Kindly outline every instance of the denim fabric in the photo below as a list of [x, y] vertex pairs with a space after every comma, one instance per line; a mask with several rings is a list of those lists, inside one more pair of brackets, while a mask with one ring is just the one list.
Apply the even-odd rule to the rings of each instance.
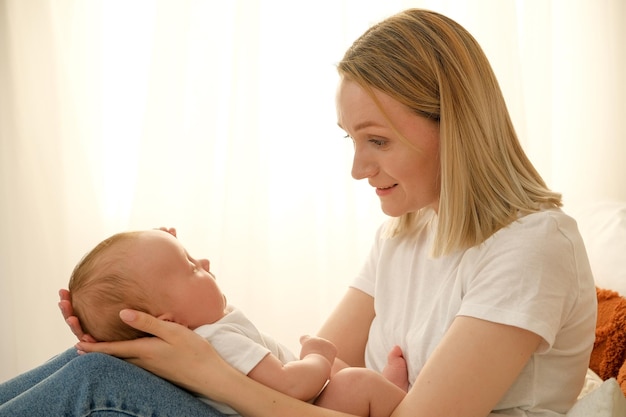
[[224, 416], [191, 394], [140, 368], [119, 359], [107, 355], [95, 353], [79, 356], [74, 349], [70, 349], [40, 366], [0, 385], [0, 417], [59, 417], [63, 416], [82, 417], [86, 416], [105, 417], [133, 416], [138, 417], [171, 417], [175, 416], [194, 417], [220, 417]]

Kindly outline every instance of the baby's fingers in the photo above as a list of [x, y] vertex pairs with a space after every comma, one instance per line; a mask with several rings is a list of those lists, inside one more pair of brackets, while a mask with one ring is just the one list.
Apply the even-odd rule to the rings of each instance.
[[164, 231], [176, 237], [177, 235], [176, 229], [172, 227], [159, 227], [158, 230]]

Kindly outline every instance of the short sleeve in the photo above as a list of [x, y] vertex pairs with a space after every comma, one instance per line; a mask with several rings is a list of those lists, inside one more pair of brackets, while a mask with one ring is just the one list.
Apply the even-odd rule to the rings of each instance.
[[548, 211], [525, 216], [492, 236], [479, 247], [467, 251], [460, 268], [471, 269], [458, 274], [464, 278], [463, 287], [464, 295], [458, 315], [464, 315], [522, 328], [540, 335], [544, 341], [539, 351], [545, 351], [551, 347], [560, 328], [574, 309], [582, 286], [589, 286], [592, 280], [582, 241], [571, 219]]
[[211, 327], [212, 325], [198, 327], [195, 332], [206, 338], [216, 350], [220, 356], [232, 366], [241, 372], [246, 375], [268, 354], [272, 352], [268, 348], [256, 342], [247, 336], [237, 331], [235, 327], [227, 326]]

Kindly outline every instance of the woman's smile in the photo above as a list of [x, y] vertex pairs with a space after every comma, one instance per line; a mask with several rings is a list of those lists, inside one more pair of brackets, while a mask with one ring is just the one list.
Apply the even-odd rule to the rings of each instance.
[[398, 185], [396, 184], [393, 185], [388, 187], [376, 187], [376, 194], [380, 197], [384, 197], [390, 195], [396, 187]]

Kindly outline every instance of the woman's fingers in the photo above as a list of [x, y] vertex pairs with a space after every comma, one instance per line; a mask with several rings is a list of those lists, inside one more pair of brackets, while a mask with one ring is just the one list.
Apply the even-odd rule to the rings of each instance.
[[65, 321], [74, 335], [77, 337], [79, 341], [91, 342], [95, 342], [96, 340], [88, 334], [86, 334], [83, 330], [79, 320], [74, 314], [69, 291], [65, 289], [60, 289], [59, 292], [60, 301], [59, 301], [58, 305]]
[[98, 342], [94, 343], [88, 342], [78, 342], [75, 346], [79, 353], [93, 353], [95, 352], [108, 354], [123, 359], [130, 359], [138, 357], [138, 352], [143, 352], [144, 350], [141, 346], [146, 339], [153, 339], [155, 338], [143, 338], [126, 341], [106, 342]]
[[147, 360], [156, 355], [159, 349], [162, 355], [164, 354], [166, 345], [175, 345], [179, 334], [190, 331], [186, 328], [178, 324], [160, 320], [146, 313], [133, 310], [125, 309], [120, 312], [120, 318], [130, 326], [156, 336], [126, 341], [88, 343], [80, 342], [75, 346], [79, 351], [86, 352], [97, 352], [109, 354], [124, 359], [139, 358], [143, 358]]
[[86, 342], [93, 343], [98, 342], [92, 336], [84, 332], [78, 319], [76, 316], [71, 316], [66, 319], [66, 323], [70, 328], [73, 334], [81, 341]]
[[58, 304], [64, 318], [66, 320], [73, 315], [73, 310], [70, 299], [70, 294], [68, 290], [64, 289], [59, 289], [59, 296], [60, 300]]
[[150, 314], [130, 309], [125, 309], [120, 312], [119, 316], [125, 323], [134, 328], [142, 331], [146, 333], [151, 334], [160, 338], [165, 339], [171, 332], [172, 327], [177, 328], [182, 326], [173, 323], [160, 320]]

